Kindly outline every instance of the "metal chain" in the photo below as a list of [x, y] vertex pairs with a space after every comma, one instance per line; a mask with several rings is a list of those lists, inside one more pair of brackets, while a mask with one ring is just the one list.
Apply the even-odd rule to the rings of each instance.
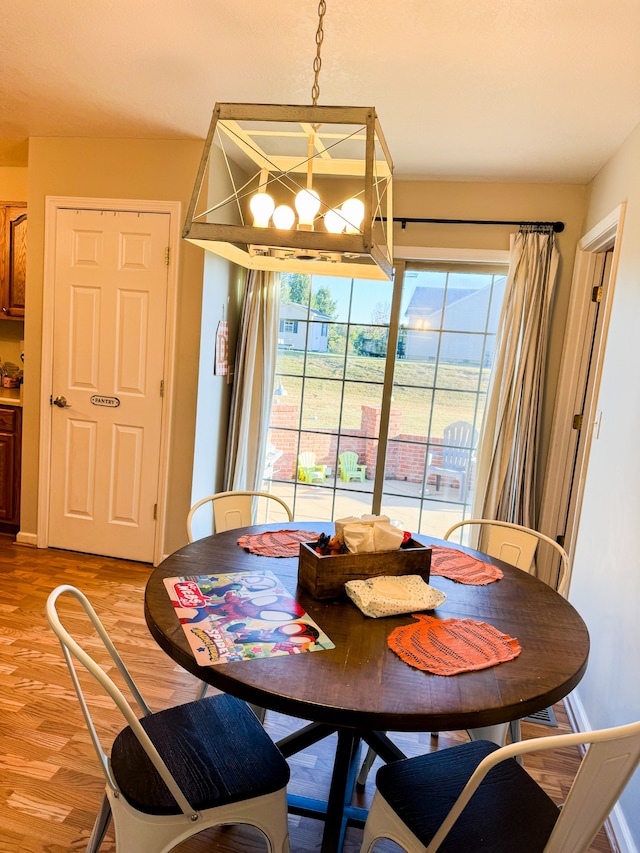
[[318, 14], [319, 18], [316, 36], [317, 53], [313, 63], [314, 75], [314, 82], [312, 88], [312, 105], [317, 107], [317, 102], [320, 94], [319, 81], [319, 76], [321, 68], [321, 48], [324, 37], [323, 24], [323, 20], [326, 10], [326, 4], [325, 0], [320, 0], [318, 7]]

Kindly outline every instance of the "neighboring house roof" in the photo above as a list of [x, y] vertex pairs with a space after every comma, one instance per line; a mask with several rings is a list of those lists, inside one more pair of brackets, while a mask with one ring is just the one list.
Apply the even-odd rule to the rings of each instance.
[[[415, 291], [405, 313], [409, 317], [418, 315], [433, 328], [439, 327], [443, 306], [444, 288], [416, 287]], [[475, 310], [478, 303], [482, 312], [486, 311], [487, 292], [492, 286], [488, 284], [484, 287], [475, 289], [461, 288], [447, 290], [447, 315], [449, 322], [461, 316], [467, 316]], [[500, 304], [496, 303], [494, 310], [498, 308]], [[418, 290], [423, 292], [418, 294]]]
[[313, 321], [329, 322], [332, 318], [317, 310], [298, 303], [288, 302], [282, 302], [280, 305], [280, 319], [309, 319]]
[[[411, 313], [429, 314], [442, 309], [445, 291], [445, 287], [416, 286], [414, 292], [405, 312], [408, 316]], [[466, 288], [449, 288], [447, 291], [447, 300], [449, 304], [470, 295], [470, 290]]]

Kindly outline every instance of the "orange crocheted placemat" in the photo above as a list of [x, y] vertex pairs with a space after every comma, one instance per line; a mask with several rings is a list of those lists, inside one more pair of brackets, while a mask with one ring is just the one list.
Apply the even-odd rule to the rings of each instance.
[[434, 576], [441, 576], [464, 584], [475, 585], [485, 585], [503, 577], [503, 571], [492, 564], [484, 562], [459, 550], [442, 546], [431, 545], [431, 561], [430, 574]]
[[252, 553], [262, 556], [277, 557], [286, 557], [299, 556], [300, 542], [313, 542], [317, 540], [320, 534], [306, 530], [282, 530], [278, 531], [271, 531], [258, 534], [247, 534], [238, 539], [238, 545]]
[[423, 614], [412, 614], [416, 622], [394, 629], [389, 636], [387, 641], [390, 649], [409, 665], [439, 675], [449, 676], [463, 672], [484, 669], [517, 657], [522, 652], [518, 640], [502, 633], [489, 624], [471, 619], [450, 619], [442, 620]]

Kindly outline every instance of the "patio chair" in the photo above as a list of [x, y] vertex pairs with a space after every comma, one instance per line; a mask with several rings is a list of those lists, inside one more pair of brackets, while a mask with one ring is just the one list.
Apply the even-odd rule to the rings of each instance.
[[[162, 853], [209, 827], [237, 823], [254, 825], [267, 838], [270, 851], [289, 852], [286, 789], [290, 771], [283, 756], [245, 703], [229, 695], [220, 694], [153, 713], [142, 696], [87, 597], [75, 587], [63, 585], [50, 592], [46, 607], [47, 620], [58, 638], [107, 785], [86, 850], [90, 853], [98, 851], [112, 816], [114, 824], [117, 853]], [[61, 595], [75, 598], [109, 654], [138, 707], [137, 714], [114, 681], [68, 631], [60, 620], [57, 605]], [[79, 673], [82, 666], [96, 679], [128, 724], [118, 733], [108, 756], [95, 726]], [[73, 624], [78, 625], [78, 615], [73, 612]], [[91, 649], [96, 644], [90, 635]]]
[[436, 482], [436, 491], [440, 491], [442, 477], [445, 476], [458, 481], [460, 500], [464, 501], [467, 496], [470, 479], [470, 469], [478, 438], [478, 433], [471, 424], [465, 421], [457, 421], [444, 428], [442, 450], [437, 452], [442, 456], [439, 464], [431, 461], [435, 453], [431, 452], [427, 470], [427, 478], [435, 474]]
[[275, 466], [277, 462], [283, 455], [283, 451], [277, 448], [272, 444], [268, 444], [267, 446], [265, 458], [265, 467], [263, 475], [263, 479], [267, 481], [273, 479]]
[[[361, 853], [369, 853], [378, 839], [389, 838], [409, 853], [463, 853], [501, 850], [522, 853], [581, 853], [587, 850], [638, 765], [640, 758], [640, 721], [632, 724], [597, 731], [538, 738], [499, 748], [489, 741], [476, 741], [384, 765], [376, 775], [377, 788], [365, 827]], [[531, 752], [584, 745], [588, 745], [564, 804], [558, 806], [514, 757]]]
[[340, 476], [343, 481], [348, 482], [353, 479], [357, 479], [361, 482], [364, 482], [366, 474], [366, 465], [362, 465], [358, 464], [358, 453], [351, 451], [346, 451], [339, 455], [339, 470]]
[[298, 455], [298, 480], [311, 484], [316, 481], [324, 482], [326, 479], [326, 465], [316, 465], [315, 458], [315, 453], [312, 451], [306, 451]]

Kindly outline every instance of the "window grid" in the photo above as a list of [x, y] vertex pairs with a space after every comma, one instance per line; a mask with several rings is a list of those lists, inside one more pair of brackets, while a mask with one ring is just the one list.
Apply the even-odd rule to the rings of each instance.
[[[375, 511], [396, 498], [411, 502], [418, 522], [411, 527], [419, 533], [435, 503], [464, 517], [469, 511], [470, 495], [436, 495], [430, 490], [428, 460], [443, 451], [442, 412], [436, 411], [446, 399], [454, 412], [456, 405], [477, 432], [483, 415], [494, 343], [497, 312], [493, 309], [504, 285], [504, 273], [483, 274], [482, 283], [489, 287], [483, 323], [468, 311], [462, 320], [468, 325], [478, 322], [475, 328], [458, 328], [454, 321], [456, 310], [461, 314], [461, 275], [443, 271], [439, 280], [443, 282], [441, 303], [431, 313], [423, 311], [422, 326], [407, 316], [409, 299], [415, 297], [416, 279], [420, 277], [420, 267], [408, 265], [404, 275], [396, 275], [395, 315], [385, 306], [375, 306], [378, 314], [388, 313], [389, 322], [362, 322], [363, 306], [357, 306], [357, 323], [354, 319], [354, 285], [358, 285], [361, 298], [363, 282], [349, 281], [346, 307], [343, 299], [338, 316], [314, 320], [315, 279], [308, 278], [305, 304], [308, 318], [295, 321], [280, 319], [280, 331], [295, 323], [296, 333], [304, 328], [305, 349], [292, 354], [284, 348], [279, 351], [275, 388], [300, 383], [297, 414], [289, 412], [289, 423], [277, 423], [277, 402], [273, 403], [270, 433], [287, 444], [295, 459], [287, 474], [275, 472], [270, 481], [285, 490], [297, 519], [296, 506], [320, 489], [331, 509], [321, 518], [333, 519], [336, 504], [342, 505], [345, 493], [359, 492], [363, 498], [360, 512]], [[378, 430], [384, 421], [385, 395], [390, 395], [392, 412], [394, 393], [408, 399], [418, 390], [424, 391], [428, 408], [421, 420], [423, 432], [409, 438], [388, 428], [383, 436]], [[368, 443], [365, 460], [368, 472], [364, 483], [343, 482], [338, 475], [338, 455], [356, 441], [348, 413], [356, 406], [383, 412], [383, 416], [363, 426], [363, 412], [357, 441]], [[388, 457], [403, 447], [409, 449], [421, 447], [424, 460], [421, 471], [412, 471], [412, 494], [403, 480], [386, 480]], [[298, 478], [298, 456], [315, 444], [326, 475], [307, 483]], [[413, 343], [429, 340], [422, 358], [406, 359], [406, 342], [410, 333], [415, 333]], [[417, 373], [417, 364], [431, 372], [429, 381]], [[320, 386], [327, 391], [326, 405], [317, 399]], [[379, 391], [370, 395], [372, 405], [365, 404], [367, 389]], [[321, 421], [331, 410], [331, 428]], [[452, 380], [457, 370], [460, 376], [466, 368], [465, 379]], [[362, 398], [353, 397], [353, 390], [362, 388]], [[455, 346], [460, 348], [457, 359], [452, 357]], [[314, 337], [311, 333], [312, 325], [319, 327]], [[469, 289], [470, 298], [480, 289]], [[477, 354], [475, 358], [465, 358], [466, 353]], [[325, 287], [332, 297], [335, 292]], [[318, 427], [311, 426], [318, 418]]]

